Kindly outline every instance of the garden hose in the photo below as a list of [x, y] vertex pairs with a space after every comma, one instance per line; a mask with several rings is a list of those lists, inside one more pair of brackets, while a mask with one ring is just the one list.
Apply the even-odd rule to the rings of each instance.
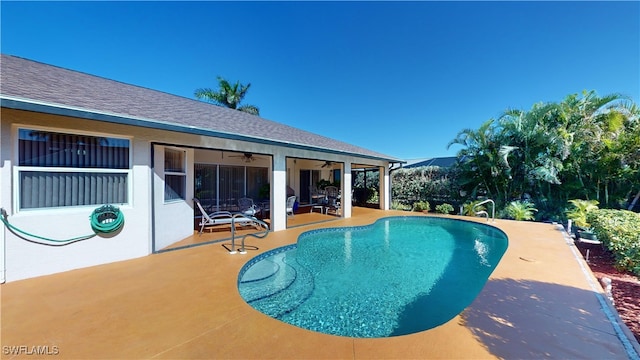
[[96, 234], [102, 233], [103, 234], [111, 233], [119, 230], [124, 224], [124, 216], [120, 210], [120, 209], [112, 205], [104, 205], [94, 210], [90, 218], [92, 228]]
[[[53, 239], [29, 233], [16, 227], [9, 223], [7, 211], [3, 208], [0, 209], [0, 219], [7, 229], [20, 238], [27, 241], [43, 245], [56, 246], [62, 246], [92, 238], [99, 234], [108, 234], [120, 230], [124, 224], [124, 217], [122, 213], [117, 207], [110, 205], [103, 205], [93, 211], [90, 217], [91, 226], [95, 234], [86, 235], [73, 238], [60, 240], [58, 239]], [[47, 241], [52, 243], [41, 242], [33, 239], [35, 239]]]

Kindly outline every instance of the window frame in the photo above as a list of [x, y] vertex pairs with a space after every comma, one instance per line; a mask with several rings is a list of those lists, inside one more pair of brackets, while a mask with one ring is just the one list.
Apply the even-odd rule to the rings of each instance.
[[[166, 204], [185, 201], [187, 193], [187, 160], [188, 162], [187, 154], [187, 150], [183, 148], [168, 146], [163, 147], [163, 158], [164, 162], [163, 167], [163, 180], [164, 184], [163, 201]], [[169, 199], [167, 197], [167, 188], [168, 184], [167, 180], [167, 176], [174, 177], [179, 177], [182, 182], [182, 194], [178, 194], [177, 193], [178, 197]], [[175, 152], [181, 153], [182, 157], [181, 158], [182, 171], [176, 171], [172, 169], [172, 171], [167, 171], [166, 167], [167, 159], [167, 150]], [[171, 190], [175, 190], [172, 187]]]
[[[28, 124], [14, 124], [12, 132], [14, 139], [14, 150], [12, 172], [13, 191], [12, 192], [14, 213], [50, 211], [71, 210], [94, 208], [102, 204], [70, 205], [27, 208], [23, 208], [21, 202], [21, 196], [23, 185], [21, 179], [21, 172], [63, 173], [61, 172], [84, 174], [94, 173], [97, 174], [123, 174], [126, 178], [126, 202], [114, 204], [120, 206], [131, 206], [133, 190], [132, 183], [133, 137], [99, 132], [90, 132], [74, 130], [66, 128], [35, 126]], [[98, 137], [104, 137], [128, 141], [128, 168], [124, 169], [96, 168], [81, 167], [39, 166], [20, 166], [20, 130], [25, 130], [40, 131], [60, 134], [65, 135]]]
[[[265, 176], [264, 180], [266, 184], [270, 184], [269, 168], [265, 166], [255, 166], [219, 163], [198, 162], [194, 164], [194, 196], [197, 196], [198, 192], [208, 191], [205, 187], [196, 188], [197, 184], [197, 180], [200, 175], [199, 173], [205, 169], [211, 172], [216, 178], [209, 182], [216, 187], [211, 190], [215, 196], [206, 198], [199, 198], [200, 201], [206, 201], [209, 208], [215, 210], [236, 211], [237, 201], [240, 197], [250, 197], [256, 202], [261, 200], [258, 195], [259, 189], [263, 184], [255, 184], [254, 188], [250, 188], [249, 173], [252, 168], [254, 171], [265, 172]], [[224, 183], [229, 180], [237, 182], [239, 178], [242, 182], [242, 190], [238, 193], [238, 197], [231, 202], [227, 201], [230, 194], [235, 190], [233, 185]], [[233, 171], [234, 168], [236, 171], [241, 170], [243, 176], [227, 176], [226, 170]], [[256, 194], [250, 193], [253, 189]]]

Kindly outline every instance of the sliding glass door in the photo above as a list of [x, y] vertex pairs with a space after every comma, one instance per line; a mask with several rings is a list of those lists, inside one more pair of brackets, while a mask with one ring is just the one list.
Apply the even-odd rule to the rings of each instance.
[[260, 189], [264, 186], [269, 183], [269, 179], [268, 168], [260, 167], [236, 166], [213, 164], [203, 164], [195, 163], [195, 179], [194, 183], [195, 189], [194, 194], [201, 202], [207, 211], [215, 211], [219, 210], [236, 211], [238, 200], [243, 197], [250, 197], [256, 202], [266, 199], [260, 199]]

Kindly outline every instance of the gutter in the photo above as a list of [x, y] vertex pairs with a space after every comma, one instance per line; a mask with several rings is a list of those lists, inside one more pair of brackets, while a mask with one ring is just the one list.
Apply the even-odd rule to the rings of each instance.
[[[398, 161], [396, 162], [390, 162], [389, 174], [391, 175], [392, 172], [397, 170], [403, 168], [403, 164], [405, 164], [408, 162], [404, 161]], [[395, 164], [398, 164], [399, 166], [398, 168], [394, 167]]]
[[268, 139], [246, 135], [204, 129], [193, 126], [181, 125], [164, 122], [148, 119], [126, 116], [110, 113], [93, 111], [80, 108], [69, 107], [53, 104], [12, 97], [4, 95], [0, 95], [0, 106], [5, 108], [43, 113], [47, 114], [71, 117], [105, 122], [140, 127], [198, 135], [205, 136], [244, 141], [269, 145], [282, 146], [304, 150], [309, 150], [340, 155], [344, 155], [383, 161], [395, 162], [399, 160], [380, 156], [370, 155], [330, 149], [322, 147], [284, 141]]

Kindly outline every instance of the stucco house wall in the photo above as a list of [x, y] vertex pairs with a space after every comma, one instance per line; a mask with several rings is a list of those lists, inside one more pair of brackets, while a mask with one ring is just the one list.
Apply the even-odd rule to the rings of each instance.
[[[92, 234], [90, 215], [98, 206], [73, 206], [27, 209], [19, 209], [18, 128], [48, 132], [129, 139], [129, 165], [127, 172], [128, 202], [118, 205], [125, 219], [125, 225], [119, 232], [59, 246], [49, 241], [31, 241], [15, 234], [4, 225], [0, 234], [0, 282], [17, 280], [145, 256], [192, 235], [194, 231], [194, 163], [242, 165], [243, 160], [223, 155], [230, 152], [258, 154], [261, 158], [255, 165], [269, 169], [271, 221], [271, 231], [286, 229], [285, 199], [288, 184], [299, 194], [302, 189], [297, 175], [301, 169], [315, 169], [326, 160], [339, 164], [344, 207], [342, 217], [351, 217], [351, 167], [365, 165], [382, 169], [381, 208], [388, 209], [388, 168], [396, 159], [253, 116], [207, 104], [18, 58], [2, 55], [0, 99], [2, 103], [0, 114], [0, 202], [11, 225], [26, 232], [51, 239], [64, 240]], [[186, 188], [183, 199], [165, 201], [164, 154], [167, 148], [184, 152]], [[324, 168], [323, 177], [329, 175]]]
[[[17, 211], [16, 206], [17, 198], [13, 184], [18, 175], [13, 171], [17, 150], [17, 127], [24, 126], [75, 133], [122, 135], [126, 134], [132, 141], [131, 147], [136, 150], [131, 152], [132, 161], [130, 183], [130, 204], [119, 207], [125, 216], [125, 226], [118, 235], [110, 238], [98, 237], [64, 246], [47, 246], [26, 241], [3, 229], [5, 236], [5, 256], [6, 280], [10, 281], [143, 256], [148, 255], [151, 249], [149, 206], [151, 201], [149, 184], [151, 183], [149, 141], [145, 132], [133, 127], [120, 126], [10, 109], [1, 109], [2, 150], [0, 157], [2, 164], [2, 207], [8, 212], [10, 224], [29, 233], [52, 239], [65, 240], [93, 233], [89, 218], [96, 206], [82, 207], [70, 207]], [[79, 129], [92, 129], [90, 133]]]

